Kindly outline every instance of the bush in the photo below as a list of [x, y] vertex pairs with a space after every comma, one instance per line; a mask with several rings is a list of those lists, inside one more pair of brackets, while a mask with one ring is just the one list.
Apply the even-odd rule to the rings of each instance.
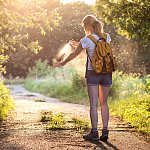
[[122, 118], [128, 122], [133, 126], [137, 128], [139, 130], [147, 133], [150, 134], [150, 101], [150, 95], [145, 93], [146, 94], [143, 94], [133, 95], [124, 99], [120, 100], [111, 101], [109, 104], [110, 106], [110, 110], [113, 114], [118, 116]]
[[0, 81], [0, 121], [4, 120], [10, 110], [14, 108], [14, 103], [12, 97], [10, 95], [9, 91], [4, 85], [2, 81]]
[[85, 78], [80, 75], [77, 73], [76, 72], [73, 76], [72, 80], [72, 84], [73, 88], [78, 89], [76, 90], [80, 90], [85, 89], [86, 85], [85, 82]]
[[128, 74], [124, 74], [121, 72], [117, 72], [113, 73], [113, 82], [112, 86], [110, 90], [110, 95], [115, 98], [119, 98], [121, 99], [127, 97], [131, 95], [141, 94], [145, 92], [145, 88], [144, 79], [139, 77], [137, 74], [132, 74], [126, 75]]
[[150, 95], [150, 73], [148, 76], [147, 74], [146, 83], [146, 93], [147, 91]]
[[34, 77], [38, 78], [43, 77], [49, 74], [50, 72], [50, 66], [48, 65], [48, 61], [46, 60], [42, 62], [42, 61], [40, 58], [37, 62], [36, 60], [36, 63], [34, 67], [29, 69], [28, 77], [29, 76], [30, 77]]

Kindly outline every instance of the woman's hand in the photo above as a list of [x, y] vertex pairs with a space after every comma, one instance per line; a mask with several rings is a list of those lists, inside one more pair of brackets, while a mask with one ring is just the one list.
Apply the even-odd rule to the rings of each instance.
[[70, 45], [76, 48], [78, 46], [79, 42], [78, 42], [71, 40], [69, 42]]

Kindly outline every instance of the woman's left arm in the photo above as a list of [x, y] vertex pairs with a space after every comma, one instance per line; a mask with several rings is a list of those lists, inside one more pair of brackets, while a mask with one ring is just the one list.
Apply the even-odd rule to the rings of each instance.
[[81, 43], [79, 43], [77, 47], [65, 60], [61, 62], [56, 62], [58, 63], [54, 64], [55, 67], [59, 67], [63, 66], [67, 63], [72, 60], [76, 57], [81, 53], [83, 49]]

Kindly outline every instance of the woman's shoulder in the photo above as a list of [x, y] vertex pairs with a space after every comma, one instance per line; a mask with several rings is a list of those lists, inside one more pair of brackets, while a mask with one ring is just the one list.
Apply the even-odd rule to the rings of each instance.
[[83, 42], [90, 42], [90, 38], [89, 40], [88, 36], [83, 37], [80, 41]]

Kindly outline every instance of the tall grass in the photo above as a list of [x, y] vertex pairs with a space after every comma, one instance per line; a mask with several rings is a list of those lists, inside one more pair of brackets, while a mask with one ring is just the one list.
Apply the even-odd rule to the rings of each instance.
[[[78, 103], [82, 104], [84, 103], [88, 103], [87, 96], [86, 88], [85, 87], [84, 78], [79, 75], [74, 68], [70, 67], [67, 66], [67, 67], [58, 68], [48, 67], [48, 63], [46, 66], [44, 61], [44, 63], [44, 65], [41, 65], [42, 62], [40, 62], [38, 61], [33, 69], [33, 73], [31, 69], [28, 77], [25, 81], [25, 85], [24, 86], [28, 89], [34, 92], [39, 92], [50, 97], [57, 98], [67, 102]], [[39, 72], [44, 69], [40, 69], [40, 66], [45, 66], [48, 69], [45, 69], [45, 74], [41, 76], [42, 73]], [[36, 68], [38, 68], [38, 72], [37, 70]], [[38, 78], [37, 76], [38, 73]]]
[[141, 94], [145, 93], [146, 86], [145, 82], [145, 78], [140, 78], [140, 76], [136, 74], [124, 74], [121, 72], [117, 72], [117, 70], [114, 74], [113, 72], [113, 84], [110, 90], [110, 94], [114, 99], [118, 98], [116, 99], [122, 99], [131, 95]]
[[84, 88], [83, 90], [77, 89], [74, 87], [72, 85], [71, 81], [63, 80], [64, 79], [58, 80], [59, 79], [54, 79], [51, 77], [45, 77], [47, 78], [43, 79], [34, 80], [30, 78], [28, 78], [25, 82], [25, 87], [30, 90], [34, 92], [39, 92], [50, 97], [57, 98], [61, 99], [62, 100], [67, 102], [78, 103], [82, 104], [85, 103], [87, 95], [86, 91]]

